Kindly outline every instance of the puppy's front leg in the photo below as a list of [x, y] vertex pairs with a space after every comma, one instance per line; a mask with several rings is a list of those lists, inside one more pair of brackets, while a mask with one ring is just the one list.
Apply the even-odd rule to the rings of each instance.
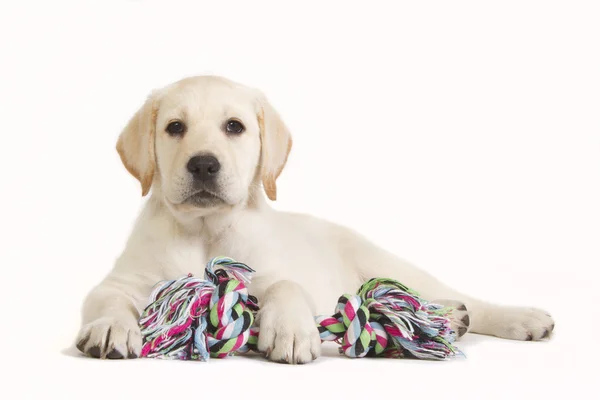
[[320, 355], [321, 343], [314, 319], [314, 305], [306, 292], [297, 283], [286, 280], [281, 280], [269, 286], [261, 297], [261, 307], [257, 320], [260, 330], [258, 344], [259, 351], [264, 352], [269, 359], [273, 361], [295, 364], [307, 363], [315, 359]]
[[117, 262], [117, 267], [97, 286], [90, 293], [85, 300], [82, 311], [82, 326], [76, 340], [76, 346], [82, 352], [92, 357], [113, 359], [138, 357], [141, 350], [142, 340], [138, 323], [139, 314], [135, 302], [147, 297], [150, 292], [152, 284], [158, 280], [153, 274], [137, 274], [119, 267]]

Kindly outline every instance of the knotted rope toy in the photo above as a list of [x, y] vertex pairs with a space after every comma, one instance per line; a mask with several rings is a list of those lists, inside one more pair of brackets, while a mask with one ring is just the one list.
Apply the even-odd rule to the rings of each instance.
[[[254, 271], [246, 265], [225, 257], [216, 257], [209, 261], [205, 270], [205, 279], [200, 279], [191, 275], [175, 280], [159, 282], [150, 296], [150, 303], [143, 312], [139, 320], [144, 343], [141, 352], [141, 357], [150, 357], [172, 359], [206, 360], [210, 357], [222, 358], [235, 352], [243, 352], [249, 349], [247, 344], [251, 334], [251, 327], [254, 321], [254, 314], [258, 309], [256, 298], [249, 295], [246, 285]], [[256, 333], [250, 342], [256, 344]]]
[[[144, 342], [141, 357], [207, 361], [209, 357], [220, 358], [250, 350], [257, 351], [259, 328], [252, 326], [258, 307], [256, 298], [248, 294], [247, 286], [254, 270], [244, 264], [227, 257], [216, 257], [209, 261], [205, 270], [205, 280], [189, 275], [179, 279], [159, 282], [151, 294], [150, 303], [143, 312], [139, 321]], [[341, 345], [339, 352], [355, 358], [370, 356], [393, 357], [397, 358], [411, 356], [422, 359], [442, 360], [456, 354], [458, 350], [452, 346], [456, 336], [450, 325], [449, 315], [453, 310], [420, 299], [417, 293], [398, 282], [390, 279], [374, 278], [363, 284], [355, 295], [346, 294], [340, 297], [333, 316], [320, 316], [315, 319], [322, 341], [333, 341]]]
[[318, 316], [316, 320], [320, 335], [322, 341], [335, 341], [341, 345], [340, 352], [350, 357], [379, 356], [400, 358], [410, 355], [422, 359], [445, 359], [455, 354], [457, 350], [452, 344], [456, 338], [455, 332], [451, 329], [449, 317], [452, 309], [426, 302], [418, 297], [417, 293], [398, 282], [390, 279], [373, 278], [362, 285], [356, 295], [344, 295], [340, 297], [333, 316]]

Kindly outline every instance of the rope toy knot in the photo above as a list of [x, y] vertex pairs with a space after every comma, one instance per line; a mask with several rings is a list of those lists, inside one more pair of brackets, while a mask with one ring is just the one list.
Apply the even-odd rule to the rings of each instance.
[[423, 359], [446, 359], [458, 351], [452, 346], [457, 334], [451, 329], [449, 317], [452, 309], [424, 301], [418, 297], [417, 293], [398, 282], [390, 279], [373, 278], [361, 286], [356, 295], [346, 294], [340, 297], [333, 316], [318, 316], [316, 320], [322, 341], [334, 341], [341, 345], [340, 352], [355, 358], [370, 356], [403, 357], [411, 355]]
[[206, 360], [210, 357], [223, 358], [237, 351], [245, 351], [251, 332], [250, 328], [254, 321], [254, 312], [258, 311], [257, 300], [249, 295], [246, 287], [254, 270], [244, 264], [227, 257], [214, 257], [207, 265], [205, 271], [205, 279], [199, 279], [190, 274], [186, 277], [175, 280], [159, 282], [151, 294], [150, 303], [141, 316], [139, 322], [144, 342], [140, 356], [154, 358]]
[[316, 320], [322, 341], [336, 341], [341, 344], [340, 353], [343, 353], [350, 357], [363, 357], [369, 355], [373, 356], [381, 354], [386, 347], [388, 342], [387, 335], [380, 323], [370, 319], [370, 312], [365, 302], [360, 296], [345, 294], [339, 298], [334, 315], [330, 317], [322, 316], [316, 317]]

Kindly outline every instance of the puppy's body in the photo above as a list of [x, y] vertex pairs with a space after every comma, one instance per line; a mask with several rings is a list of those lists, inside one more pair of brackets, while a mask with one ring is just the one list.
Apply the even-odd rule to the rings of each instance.
[[[464, 318], [465, 311], [460, 311], [455, 323], [464, 332], [466, 322], [470, 331], [521, 340], [541, 339], [551, 333], [554, 323], [546, 313], [537, 309], [499, 307], [462, 295], [440, 283], [429, 275], [370, 243], [359, 235], [343, 227], [305, 215], [277, 212], [268, 205], [262, 194], [263, 187], [272, 200], [276, 195], [275, 182], [285, 163], [291, 144], [289, 133], [276, 113], [258, 92], [219, 78], [201, 77], [179, 82], [152, 96], [123, 132], [119, 144], [120, 154], [129, 171], [140, 180], [145, 194], [152, 185], [152, 195], [141, 214], [124, 251], [109, 276], [89, 294], [83, 309], [83, 325], [78, 338], [78, 348], [93, 356], [113, 358], [139, 354], [141, 340], [137, 323], [139, 311], [146, 303], [152, 286], [159, 280], [175, 278], [189, 272], [202, 276], [205, 262], [213, 256], [226, 255], [247, 263], [257, 271], [249, 288], [261, 301], [259, 348], [272, 360], [303, 363], [313, 359], [320, 354], [320, 341], [312, 316], [331, 312], [341, 294], [355, 291], [367, 279], [374, 277], [394, 278], [417, 290], [428, 300], [446, 299], [445, 303], [459, 302], [466, 305], [470, 317]], [[218, 173], [208, 177], [189, 167], [190, 160], [197, 155], [209, 154], [219, 160]], [[227, 123], [233, 119], [244, 123], [244, 133], [231, 136]], [[186, 125], [185, 134], [165, 134], [174, 119]]]

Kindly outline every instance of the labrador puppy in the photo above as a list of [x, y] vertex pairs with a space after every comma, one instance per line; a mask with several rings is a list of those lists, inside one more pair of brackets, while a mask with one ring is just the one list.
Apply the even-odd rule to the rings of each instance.
[[190, 273], [202, 276], [205, 262], [213, 256], [226, 255], [246, 263], [257, 271], [248, 290], [260, 299], [260, 334], [258, 346], [270, 360], [292, 363], [307, 363], [319, 356], [321, 345], [313, 315], [329, 313], [341, 294], [355, 292], [362, 283], [373, 277], [394, 278], [415, 289], [426, 299], [457, 306], [453, 320], [454, 327], [462, 336], [466, 331], [518, 340], [539, 340], [549, 336], [555, 326], [552, 318], [544, 311], [533, 308], [505, 307], [478, 300], [451, 289], [428, 274], [378, 247], [351, 230], [307, 215], [278, 212], [270, 207], [263, 194], [274, 202], [277, 196], [276, 182], [284, 167], [292, 145], [290, 133], [276, 111], [260, 92], [220, 77], [202, 76], [185, 79], [153, 92], [129, 122], [118, 139], [117, 148], [125, 168], [141, 183], [142, 196], [152, 192], [121, 255], [110, 273], [86, 298], [82, 313], [82, 326], [77, 339], [77, 347], [87, 355], [100, 358], [133, 358], [139, 355], [142, 343], [138, 324], [139, 310], [145, 306], [153, 285], [163, 279], [172, 279]]

